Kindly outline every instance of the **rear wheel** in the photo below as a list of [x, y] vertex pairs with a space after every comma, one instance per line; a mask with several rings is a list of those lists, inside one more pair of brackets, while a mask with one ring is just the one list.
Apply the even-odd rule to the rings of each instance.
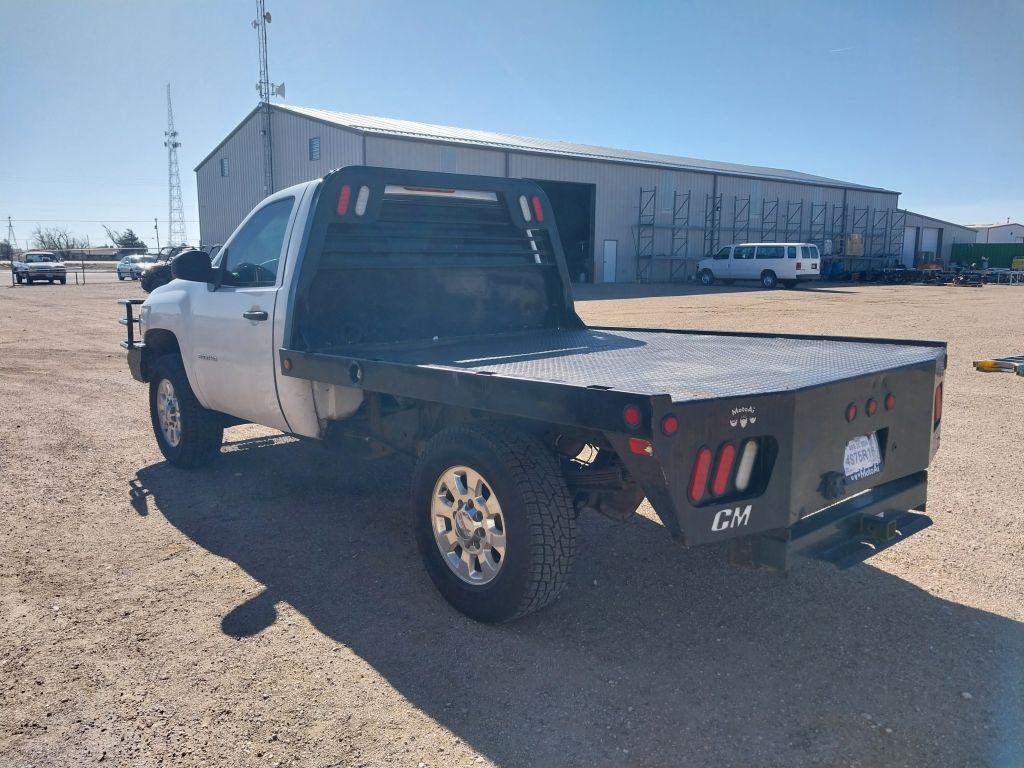
[[54, 282], [54, 278], [50, 278], [49, 277], [48, 282], [51, 286]]
[[26, 282], [30, 285], [34, 284], [34, 278], [30, 276], [26, 276], [25, 278]]
[[713, 284], [715, 279], [713, 274], [710, 270], [706, 269], [702, 270], [698, 276], [701, 284], [705, 286], [709, 286]]
[[219, 453], [223, 438], [223, 421], [219, 413], [204, 408], [197, 400], [189, 384], [181, 358], [176, 355], [167, 355], [155, 361], [150, 385], [150, 407], [153, 430], [161, 452], [170, 463], [178, 467], [191, 468], [206, 465], [215, 459]]
[[65, 283], [66, 285], [67, 279], [66, 277], [67, 276], [59, 278], [59, 280], [60, 284], [64, 285]]
[[458, 610], [479, 622], [501, 622], [524, 616], [554, 601], [565, 585], [575, 547], [575, 521], [569, 493], [555, 455], [534, 438], [505, 425], [481, 423], [448, 429], [431, 440], [418, 461], [413, 475], [411, 505], [413, 529], [425, 568], [441, 594]]
[[20, 274], [16, 274], [16, 282], [19, 284], [23, 284], [24, 280], [24, 276]]
[[763, 287], [767, 289], [774, 289], [778, 283], [778, 279], [774, 271], [766, 270], [761, 275], [760, 281]]

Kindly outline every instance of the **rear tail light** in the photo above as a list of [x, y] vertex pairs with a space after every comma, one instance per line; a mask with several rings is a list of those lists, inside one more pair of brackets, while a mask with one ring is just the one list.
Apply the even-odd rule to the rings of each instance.
[[669, 414], [664, 417], [661, 422], [661, 429], [663, 434], [667, 436], [672, 436], [678, 431], [679, 425], [679, 420], [675, 415]]
[[355, 214], [360, 217], [364, 215], [367, 207], [369, 196], [369, 187], [364, 185], [360, 187], [359, 194], [358, 192], [355, 208]]
[[539, 197], [540, 196], [534, 195], [532, 198], [532, 204], [534, 213], [536, 218], [538, 222], [544, 222], [544, 214]]
[[691, 502], [696, 503], [702, 499], [706, 491], [708, 479], [710, 474], [712, 459], [712, 452], [706, 447], [702, 447], [698, 452], [692, 472], [688, 490], [688, 494]]
[[344, 185], [340, 192], [337, 205], [337, 214], [340, 216], [344, 216], [347, 212], [351, 194], [351, 189], [349, 185]]
[[519, 201], [520, 209], [524, 219], [528, 224], [532, 219], [532, 214], [530, 209], [530, 205], [525, 195], [519, 195]]
[[628, 427], [636, 429], [641, 424], [642, 416], [640, 409], [635, 405], [629, 404], [623, 410], [623, 418]]
[[933, 428], [937, 428], [941, 421], [943, 404], [943, 385], [941, 382], [935, 390], [934, 396], [933, 417]]
[[877, 409], [877, 401], [872, 398], [867, 401], [865, 409], [868, 416], [872, 416], [876, 413]]
[[893, 410], [896, 404], [896, 397], [891, 393], [886, 396], [885, 401], [885, 410], [889, 411]]
[[651, 442], [640, 438], [629, 438], [628, 442], [630, 451], [634, 454], [648, 456], [653, 456], [653, 446]]
[[745, 492], [749, 488], [758, 452], [758, 445], [757, 440], [751, 439], [744, 444], [737, 469], [735, 481], [736, 490], [741, 493]]
[[797, 261], [796, 264], [796, 270], [802, 270], [802, 266], [801, 262]]
[[711, 490], [712, 494], [716, 497], [724, 496], [729, 488], [729, 482], [731, 477], [736, 455], [736, 447], [731, 443], [726, 443], [719, 450], [717, 463], [712, 481]]
[[851, 422], [855, 420], [857, 416], [857, 407], [855, 403], [850, 403], [847, 407], [845, 413], [845, 417], [848, 422]]

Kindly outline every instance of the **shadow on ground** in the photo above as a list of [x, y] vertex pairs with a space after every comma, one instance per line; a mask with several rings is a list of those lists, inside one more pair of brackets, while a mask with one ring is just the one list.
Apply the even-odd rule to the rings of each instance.
[[[240, 605], [226, 605], [220, 630], [237, 638], [255, 635], [276, 621], [276, 604], [287, 601], [321, 631], [368, 661], [403, 697], [499, 765], [1021, 765], [1024, 625], [940, 599], [868, 564], [844, 573], [809, 562], [787, 577], [728, 568], [719, 549], [680, 550], [660, 527], [641, 517], [619, 527], [599, 518], [581, 520], [577, 563], [568, 590], [554, 607], [512, 625], [484, 626], [468, 621], [441, 601], [421, 568], [406, 521], [408, 464], [399, 458], [354, 467], [313, 445], [282, 438], [239, 442], [229, 447], [214, 468], [187, 475], [162, 463], [140, 469], [130, 495], [138, 514], [160, 514], [206, 550], [236, 563], [266, 587], [260, 595]], [[918, 682], [932, 679], [928, 701], [919, 696]]]

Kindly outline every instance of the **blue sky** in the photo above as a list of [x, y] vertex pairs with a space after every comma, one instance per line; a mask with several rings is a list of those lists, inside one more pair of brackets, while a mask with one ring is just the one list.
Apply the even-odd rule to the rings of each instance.
[[[286, 82], [289, 103], [649, 151], [786, 168], [899, 190], [903, 207], [957, 222], [1024, 220], [1024, 36], [1024, 3], [976, 2], [669, 2], [304, 2], [268, 0], [271, 80]], [[12, 216], [19, 241], [40, 221], [63, 223], [97, 243], [104, 241], [100, 220], [151, 236], [153, 216], [166, 235], [165, 82], [172, 83], [190, 239], [199, 239], [193, 166], [255, 105], [258, 74], [253, 2], [36, 2], [4, 3], [0, 140], [0, 217]]]

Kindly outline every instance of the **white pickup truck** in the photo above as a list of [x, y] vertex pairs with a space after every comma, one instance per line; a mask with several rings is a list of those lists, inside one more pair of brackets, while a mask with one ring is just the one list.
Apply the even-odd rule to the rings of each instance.
[[142, 301], [125, 299], [128, 360], [134, 378], [148, 383], [154, 436], [167, 461], [184, 469], [208, 463], [220, 452], [224, 427], [250, 421], [334, 447], [350, 457], [373, 458], [396, 450], [416, 457], [408, 520], [427, 570], [446, 600], [475, 620], [498, 621], [519, 617], [552, 601], [564, 586], [575, 547], [576, 517], [590, 511], [625, 520], [647, 498], [669, 534], [684, 546], [727, 541], [733, 561], [785, 570], [801, 555], [850, 566], [926, 527], [927, 467], [939, 444], [946, 351], [944, 343], [677, 330], [587, 327], [577, 315], [550, 202], [530, 181], [354, 166], [269, 196], [242, 222], [213, 261], [202, 251], [184, 252], [173, 264], [174, 279]]

